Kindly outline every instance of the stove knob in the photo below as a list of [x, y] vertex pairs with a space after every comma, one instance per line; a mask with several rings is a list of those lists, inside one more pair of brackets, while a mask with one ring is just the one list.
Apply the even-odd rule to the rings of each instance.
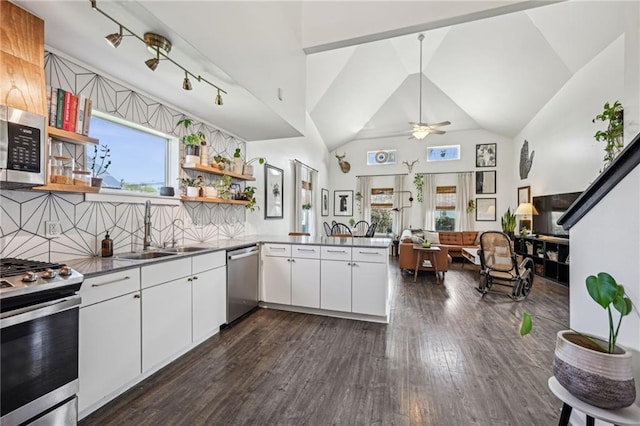
[[72, 273], [71, 268], [66, 265], [62, 265], [59, 271], [59, 275], [62, 276], [70, 276]]
[[28, 272], [27, 272], [23, 275], [22, 280], [24, 282], [33, 282], [37, 281], [37, 276], [34, 272], [30, 271]]
[[57, 276], [57, 272], [55, 270], [48, 268], [41, 274], [41, 277], [44, 279], [52, 279], [56, 277]]

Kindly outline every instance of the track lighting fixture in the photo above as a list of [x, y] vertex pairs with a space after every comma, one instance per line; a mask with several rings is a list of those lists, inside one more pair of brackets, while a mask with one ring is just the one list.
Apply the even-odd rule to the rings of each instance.
[[155, 71], [159, 63], [159, 49], [156, 49], [156, 56], [157, 57], [146, 60], [145, 63], [152, 71]]
[[123, 28], [120, 24], [119, 28], [119, 32], [110, 34], [105, 37], [106, 41], [114, 48], [117, 48], [120, 44], [122, 40], [123, 36]]
[[153, 33], [145, 33], [143, 37], [138, 35], [99, 8], [96, 0], [90, 0], [92, 8], [120, 27], [118, 33], [109, 34], [105, 38], [109, 44], [115, 48], [119, 46], [124, 36], [132, 36], [144, 43], [151, 52], [155, 54], [155, 57], [145, 61], [145, 63], [151, 70], [155, 71], [158, 66], [161, 59], [168, 61], [185, 72], [185, 76], [182, 86], [184, 90], [192, 90], [192, 86], [189, 75], [199, 82], [203, 82], [218, 90], [214, 100], [215, 105], [223, 105], [223, 101], [221, 93], [227, 94], [227, 92], [203, 77], [195, 74], [191, 72], [183, 66], [168, 56], [172, 46], [171, 42], [165, 37], [161, 35]]
[[190, 81], [188, 77], [188, 74], [185, 70], [185, 77], [183, 81], [182, 88], [185, 90], [192, 90], [192, 86]]

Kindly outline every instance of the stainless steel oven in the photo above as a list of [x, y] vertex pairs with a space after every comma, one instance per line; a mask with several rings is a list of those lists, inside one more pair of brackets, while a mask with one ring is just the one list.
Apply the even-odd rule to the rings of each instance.
[[83, 280], [82, 275], [61, 265], [27, 261], [32, 265], [38, 265], [36, 270], [33, 266], [28, 266], [29, 271], [23, 272], [18, 259], [2, 259], [0, 271], [2, 275], [0, 294], [0, 374], [1, 378], [0, 389], [0, 424], [8, 426], [30, 423], [40, 424], [73, 425], [77, 423], [77, 404], [75, 395], [78, 391], [78, 342], [80, 297], [77, 293]]
[[45, 184], [45, 122], [45, 117], [0, 104], [0, 188], [10, 188], [31, 187]]

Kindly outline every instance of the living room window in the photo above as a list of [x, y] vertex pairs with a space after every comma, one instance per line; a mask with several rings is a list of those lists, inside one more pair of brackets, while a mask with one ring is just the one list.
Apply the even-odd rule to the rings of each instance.
[[436, 216], [435, 225], [436, 231], [454, 231], [455, 227], [456, 213], [455, 209], [456, 203], [456, 186], [436, 186]]
[[388, 233], [393, 231], [394, 227], [393, 200], [394, 191], [393, 188], [372, 188], [370, 197], [371, 205], [371, 223], [378, 223], [376, 230], [381, 233]]

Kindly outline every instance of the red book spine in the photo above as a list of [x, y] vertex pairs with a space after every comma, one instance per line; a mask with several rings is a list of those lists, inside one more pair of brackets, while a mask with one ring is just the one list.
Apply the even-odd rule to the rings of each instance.
[[71, 101], [70, 116], [69, 131], [74, 132], [76, 131], [77, 120], [78, 100], [78, 96], [72, 94]]
[[72, 93], [65, 91], [64, 94], [63, 115], [63, 119], [62, 128], [64, 130], [70, 131], [71, 115], [71, 105]]

